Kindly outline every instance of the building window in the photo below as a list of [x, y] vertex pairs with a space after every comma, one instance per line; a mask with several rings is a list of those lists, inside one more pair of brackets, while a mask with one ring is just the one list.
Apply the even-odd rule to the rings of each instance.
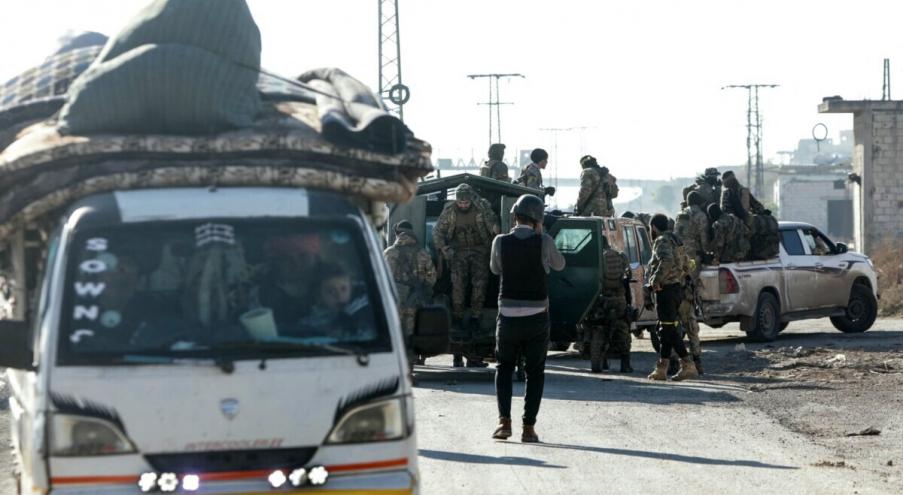
[[836, 190], [845, 189], [845, 180], [841, 179], [842, 180], [835, 180], [833, 184], [834, 184], [834, 189]]

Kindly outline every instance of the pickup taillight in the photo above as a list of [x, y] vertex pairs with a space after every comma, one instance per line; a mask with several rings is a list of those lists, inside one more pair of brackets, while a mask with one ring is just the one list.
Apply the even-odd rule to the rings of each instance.
[[739, 292], [739, 285], [736, 279], [730, 270], [726, 268], [719, 268], [719, 289], [721, 294], [735, 294]]

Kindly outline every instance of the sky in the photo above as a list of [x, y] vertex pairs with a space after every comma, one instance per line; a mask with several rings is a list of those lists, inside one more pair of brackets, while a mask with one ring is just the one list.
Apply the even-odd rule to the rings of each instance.
[[[772, 83], [781, 87], [760, 91], [765, 158], [776, 158], [779, 151], [792, 151], [818, 122], [828, 126], [830, 138], [852, 127], [852, 116], [819, 114], [816, 107], [824, 96], [840, 95], [847, 99], [881, 99], [883, 58], [891, 58], [891, 88], [903, 69], [903, 39], [899, 27], [903, 2], [888, 0], [757, 0], [633, 0], [629, 1], [435, 0], [399, 0], [403, 80], [412, 94], [405, 108], [405, 121], [417, 136], [432, 143], [435, 158], [484, 159], [489, 144], [487, 108], [476, 103], [487, 100], [488, 82], [467, 79], [468, 73], [515, 72], [527, 77], [500, 82], [501, 101], [514, 103], [502, 107], [502, 141], [507, 144], [509, 156], [519, 149], [546, 148], [552, 155], [547, 175], [578, 176], [580, 155], [592, 154], [618, 177], [656, 179], [692, 176], [709, 166], [738, 165], [746, 162], [746, 91], [720, 89], [727, 84]], [[319, 66], [339, 67], [374, 88], [378, 87], [378, 0], [248, 0], [263, 39], [263, 67], [289, 77]], [[53, 50], [59, 37], [67, 31], [95, 30], [111, 36], [147, 0], [0, 0], [0, 82], [38, 63]], [[556, 135], [540, 128], [588, 127]]]

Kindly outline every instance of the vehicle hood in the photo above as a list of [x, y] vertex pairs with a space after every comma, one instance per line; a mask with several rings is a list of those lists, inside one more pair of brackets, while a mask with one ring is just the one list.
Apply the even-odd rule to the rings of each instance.
[[202, 451], [304, 447], [321, 445], [342, 412], [351, 405], [373, 397], [396, 395], [403, 386], [398, 358], [390, 353], [370, 355], [370, 365], [360, 366], [352, 356], [311, 357], [299, 359], [270, 359], [262, 366], [260, 360], [235, 362], [235, 371], [229, 374], [208, 363], [105, 367], [64, 367], [55, 369], [51, 389], [52, 408], [59, 413], [87, 415], [109, 421], [120, 427], [141, 453], [168, 453]]

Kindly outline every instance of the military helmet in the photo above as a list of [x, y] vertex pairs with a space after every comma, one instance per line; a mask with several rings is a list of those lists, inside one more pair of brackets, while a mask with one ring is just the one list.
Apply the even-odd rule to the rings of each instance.
[[490, 145], [488, 152], [489, 159], [502, 160], [503, 158], [506, 147], [503, 143], [495, 143]]
[[544, 216], [544, 210], [545, 206], [543, 200], [536, 196], [531, 194], [525, 194], [520, 196], [512, 207], [511, 212], [516, 215], [520, 215], [528, 218], [538, 223], [542, 223]]
[[705, 169], [704, 174], [706, 176], [716, 176], [720, 175], [720, 173], [717, 168], [711, 167]]
[[462, 200], [473, 201], [476, 194], [470, 185], [465, 183], [462, 183], [457, 186], [455, 193], [456, 200]]
[[722, 211], [719, 205], [713, 203], [713, 204], [709, 205], [707, 209], [707, 214], [712, 221], [718, 220], [722, 215]]
[[397, 235], [403, 232], [407, 232], [408, 233], [413, 234], [413, 225], [407, 220], [402, 220], [395, 225], [394, 230], [395, 234]]
[[699, 192], [695, 191], [691, 191], [687, 196], [686, 200], [687, 204], [692, 205], [702, 206], [705, 201], [703, 197]]
[[586, 168], [598, 166], [596, 158], [590, 155], [586, 155], [580, 158], [580, 164], [582, 168]]

